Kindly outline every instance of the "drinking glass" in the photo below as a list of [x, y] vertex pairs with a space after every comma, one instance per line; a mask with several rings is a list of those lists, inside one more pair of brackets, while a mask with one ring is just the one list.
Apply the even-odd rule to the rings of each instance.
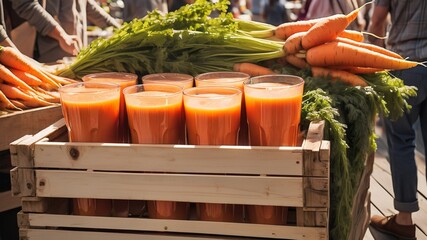
[[170, 84], [178, 85], [184, 89], [190, 88], [193, 87], [194, 80], [193, 76], [187, 74], [175, 73], [157, 73], [153, 74], [149, 74], [142, 77], [142, 80], [143, 84], [151, 83], [155, 83]]
[[[242, 93], [240, 89], [228, 87], [212, 87], [197, 87], [184, 90], [184, 103], [188, 140], [189, 144], [200, 145], [237, 145], [241, 111]], [[209, 221], [217, 221], [242, 222], [243, 218], [243, 206], [231, 204], [201, 203], [197, 203], [197, 210], [199, 219]]]
[[[296, 146], [298, 140], [302, 98], [304, 82], [302, 78], [290, 75], [265, 75], [252, 78], [244, 83], [247, 118], [249, 129], [249, 143], [253, 146]], [[287, 207], [269, 206], [247, 205], [246, 210], [247, 217], [249, 222], [263, 224], [287, 224]]]
[[[130, 136], [128, 124], [126, 109], [123, 93], [122, 94], [123, 89], [129, 86], [136, 85], [138, 76], [136, 74], [123, 72], [103, 72], [99, 73], [95, 73], [86, 75], [81, 78], [85, 82], [91, 81], [92, 82], [107, 82], [114, 83], [120, 85], [120, 107], [119, 130], [119, 142], [129, 143], [130, 139], [129, 140]], [[113, 216], [125, 217], [129, 215], [129, 200], [113, 200]]]
[[[98, 142], [102, 143], [107, 142], [114, 143], [119, 141], [119, 119], [120, 97], [120, 85], [110, 83], [86, 82], [82, 82], [63, 86], [59, 90], [63, 113], [68, 131], [70, 142]], [[112, 206], [111, 200], [103, 199], [83, 199], [73, 199], [73, 213], [79, 215], [102, 216], [111, 216]]]
[[[125, 98], [132, 143], [145, 144], [177, 144], [183, 141], [184, 135], [184, 125], [182, 99], [182, 88], [176, 85], [166, 84], [142, 84], [128, 87], [123, 90]], [[166, 219], [188, 219], [189, 215], [189, 203], [184, 202], [162, 201], [147, 201], [147, 207], [149, 218]]]
[[238, 145], [248, 145], [248, 129], [246, 117], [246, 113], [244, 95], [243, 83], [251, 77], [248, 74], [240, 72], [209, 72], [207, 73], [200, 74], [195, 77], [195, 81], [196, 87], [203, 86], [217, 86], [234, 87], [239, 88], [242, 92], [241, 122], [240, 125]]

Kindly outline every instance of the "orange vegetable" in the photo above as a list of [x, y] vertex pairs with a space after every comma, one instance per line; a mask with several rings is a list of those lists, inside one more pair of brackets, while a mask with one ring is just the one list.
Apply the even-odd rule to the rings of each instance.
[[334, 80], [338, 80], [346, 83], [353, 86], [367, 86], [367, 83], [360, 77], [354, 74], [341, 70], [335, 70], [326, 68], [316, 67], [312, 67], [311, 69], [313, 77], [329, 77], [333, 79]]
[[301, 43], [302, 43], [303, 48], [307, 50], [313, 47], [336, 39], [339, 34], [344, 31], [351, 22], [356, 19], [358, 14], [360, 10], [364, 5], [363, 6], [354, 10], [347, 15], [341, 14], [337, 14], [327, 17], [323, 19], [318, 22], [308, 30], [306, 35], [303, 38]]
[[3, 92], [4, 91], [0, 90], [0, 109], [4, 109], [2, 110], [9, 109], [18, 110], [22, 111], [22, 109], [14, 105], [7, 97]]
[[352, 30], [344, 30], [344, 31], [338, 34], [338, 37], [350, 39], [358, 42], [362, 42], [364, 41], [364, 37], [363, 33], [358, 31]]
[[360, 47], [337, 41], [332, 41], [309, 49], [306, 54], [306, 61], [312, 66], [343, 66], [362, 67], [377, 68], [391, 70], [405, 69], [417, 66], [419, 63], [417, 62], [401, 59], [394, 58], [389, 56]]
[[245, 73], [251, 76], [267, 75], [274, 74], [276, 73], [274, 71], [270, 69], [256, 64], [250, 63], [236, 63], [238, 64], [234, 64], [233, 69], [234, 71], [241, 72]]
[[287, 62], [292, 65], [298, 68], [303, 69], [311, 67], [309, 65], [304, 59], [296, 57], [295, 55], [288, 55], [285, 57]]
[[22, 102], [18, 100], [13, 99], [9, 101], [12, 103], [17, 107], [21, 109], [27, 109], [28, 107], [22, 103]]
[[285, 40], [292, 35], [299, 32], [303, 32], [307, 31], [319, 21], [319, 19], [314, 19], [310, 20], [307, 20], [291, 22], [287, 22], [280, 25], [276, 27], [274, 35], [276, 37], [279, 39]]
[[23, 72], [23, 71], [11, 68], [9, 70], [17, 77], [23, 81], [30, 86], [40, 86], [43, 82], [39, 79], [32, 75], [26, 72]]
[[3, 81], [21, 88], [24, 90], [33, 91], [33, 89], [26, 83], [17, 77], [7, 68], [4, 65], [0, 64], [0, 79], [4, 80]]
[[34, 103], [32, 105], [24, 104], [28, 106], [48, 106], [53, 104], [41, 99], [40, 99], [35, 96], [32, 96], [22, 91], [16, 87], [4, 84], [0, 84], [0, 89], [8, 99], [19, 99], [23, 100], [26, 102]]
[[403, 59], [400, 55], [396, 53], [386, 49], [373, 44], [366, 43], [354, 41], [350, 39], [338, 37], [336, 40], [337, 41], [350, 44], [356, 46], [364, 48], [380, 53], [384, 54], [388, 56], [400, 59]]
[[0, 63], [11, 68], [13, 68], [32, 74], [38, 78], [42, 81], [46, 83], [53, 89], [58, 89], [61, 85], [57, 83], [52, 79], [46, 75], [46, 74], [39, 70], [37, 66], [36, 66], [21, 53], [17, 50], [12, 47], [0, 47]]
[[300, 33], [296, 33], [287, 38], [284, 45], [285, 54], [288, 55], [294, 54], [301, 50], [302, 50], [301, 40], [306, 33], [307, 32], [298, 32]]
[[360, 67], [342, 66], [332, 66], [331, 68], [338, 70], [343, 70], [351, 73], [358, 74], [366, 74], [379, 72], [384, 71], [384, 69], [374, 68], [364, 67]]

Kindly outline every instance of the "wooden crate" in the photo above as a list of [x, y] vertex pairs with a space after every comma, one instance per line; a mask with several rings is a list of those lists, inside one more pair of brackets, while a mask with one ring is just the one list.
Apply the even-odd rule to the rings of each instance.
[[[163, 239], [167, 240], [196, 239], [316, 239], [328, 239], [329, 195], [329, 159], [330, 147], [328, 141], [323, 141], [323, 123], [312, 123], [302, 146], [296, 147], [205, 146], [183, 145], [159, 145], [92, 143], [66, 143], [66, 130], [63, 119], [34, 135], [27, 135], [11, 144], [12, 163], [16, 166], [11, 172], [13, 193], [22, 198], [22, 211], [19, 215], [20, 234], [22, 239], [38, 240], [61, 239]], [[173, 201], [288, 206], [295, 210], [294, 224], [285, 226], [260, 224], [200, 221], [196, 220], [164, 220], [144, 218], [99, 217], [70, 215], [68, 205], [71, 198], [127, 199], [136, 200], [169, 200]]]
[[62, 114], [60, 105], [57, 104], [52, 106], [36, 108], [28, 110], [23, 111], [19, 111], [1, 116], [0, 117], [0, 151], [9, 150], [9, 144], [19, 138], [27, 134], [34, 134], [42, 130], [63, 117]]

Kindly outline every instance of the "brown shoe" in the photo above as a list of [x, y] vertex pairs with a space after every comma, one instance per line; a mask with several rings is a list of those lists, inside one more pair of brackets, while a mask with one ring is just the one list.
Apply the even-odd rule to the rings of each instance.
[[388, 239], [389, 240], [393, 239], [404, 240], [416, 240], [415, 233], [415, 225], [401, 225], [396, 223], [396, 214], [395, 215], [385, 217], [381, 216], [373, 216], [370, 223], [369, 228], [373, 236], [377, 240], [384, 240]]

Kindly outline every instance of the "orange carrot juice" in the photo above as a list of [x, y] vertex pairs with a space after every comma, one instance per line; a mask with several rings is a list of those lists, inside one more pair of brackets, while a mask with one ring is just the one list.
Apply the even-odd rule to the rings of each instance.
[[195, 77], [195, 81], [196, 87], [203, 86], [216, 86], [235, 87], [240, 89], [243, 93], [242, 97], [241, 118], [239, 134], [238, 145], [248, 145], [248, 129], [246, 117], [245, 100], [244, 101], [243, 83], [251, 77], [248, 74], [240, 72], [209, 72], [207, 73], [200, 74]]
[[[132, 143], [147, 144], [176, 144], [183, 141], [184, 135], [184, 126], [182, 100], [182, 88], [176, 85], [158, 84], [144, 84], [125, 88], [124, 92], [131, 135]], [[166, 219], [187, 219], [189, 216], [189, 203], [182, 202], [162, 201], [147, 201], [147, 207], [149, 218]]]
[[[72, 142], [118, 142], [119, 107], [120, 99], [119, 86], [115, 84], [97, 83], [77, 83], [64, 86], [59, 89], [61, 98], [62, 110], [69, 133], [69, 140]], [[110, 216], [112, 208], [111, 204], [111, 200], [102, 199], [73, 199], [73, 205], [74, 213], [80, 215]]]
[[125, 143], [129, 142], [129, 132], [128, 123], [125, 105], [124, 97], [122, 93], [123, 89], [129, 86], [135, 85], [137, 82], [137, 75], [132, 73], [118, 72], [105, 72], [101, 73], [96, 73], [85, 75], [82, 79], [84, 82], [89, 81], [103, 82], [119, 84], [120, 86], [120, 110], [119, 131], [119, 135], [121, 142], [125, 142]]
[[[301, 111], [301, 107], [304, 81], [300, 78], [295, 76], [281, 75], [264, 75], [266, 76], [255, 77], [246, 82], [244, 86], [247, 116], [249, 128], [249, 139], [250, 145], [257, 146], [296, 146], [298, 139], [299, 126]], [[287, 207], [247, 205], [246, 208], [247, 218], [249, 222], [263, 224], [287, 224]]]
[[[214, 87], [198, 87], [184, 90], [184, 103], [188, 140], [189, 144], [202, 145], [237, 145], [240, 122], [241, 104], [241, 98], [242, 94], [240, 90], [236, 88]], [[243, 220], [243, 207], [239, 205], [227, 204], [201, 203], [197, 203], [197, 210], [200, 220], [215, 221], [240, 222]]]

